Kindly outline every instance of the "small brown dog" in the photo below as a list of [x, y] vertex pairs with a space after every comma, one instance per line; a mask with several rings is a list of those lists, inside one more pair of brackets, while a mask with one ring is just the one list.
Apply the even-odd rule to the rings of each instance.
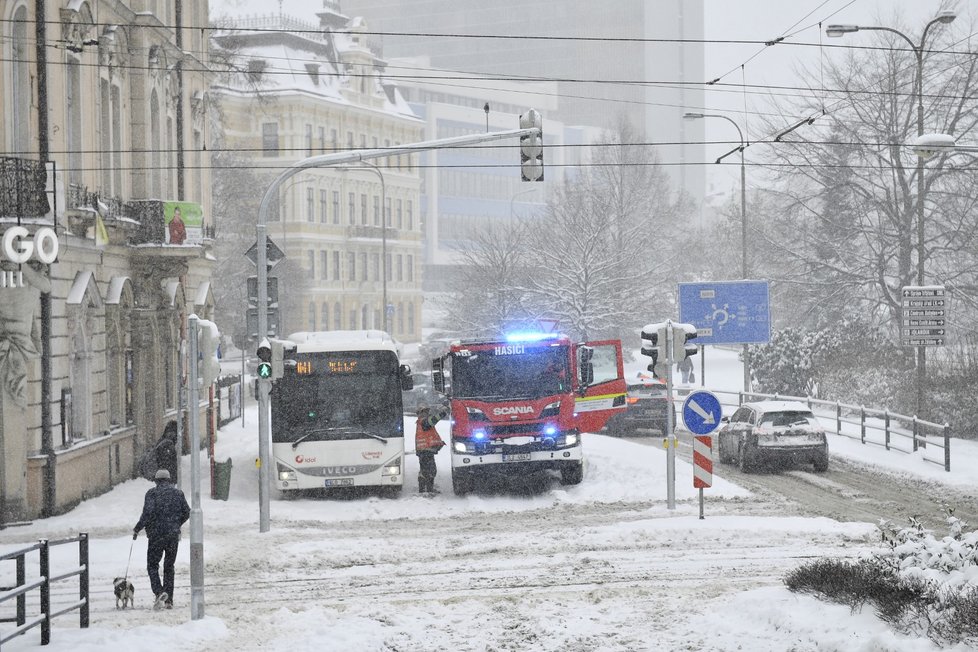
[[117, 609], [123, 609], [134, 606], [134, 587], [132, 583], [125, 578], [115, 578], [113, 583]]

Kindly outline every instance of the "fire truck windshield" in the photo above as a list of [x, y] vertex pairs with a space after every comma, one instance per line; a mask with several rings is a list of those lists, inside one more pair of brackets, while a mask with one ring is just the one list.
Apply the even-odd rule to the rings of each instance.
[[452, 357], [452, 395], [456, 398], [465, 398], [491, 400], [522, 398], [536, 398], [570, 391], [570, 378], [567, 346], [533, 346], [521, 344], [501, 344], [492, 348], [468, 351], [465, 355], [457, 354]]

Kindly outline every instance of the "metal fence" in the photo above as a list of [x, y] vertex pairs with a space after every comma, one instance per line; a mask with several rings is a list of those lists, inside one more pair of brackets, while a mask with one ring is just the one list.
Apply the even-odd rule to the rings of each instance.
[[923, 449], [925, 461], [941, 465], [949, 472], [951, 461], [950, 437], [952, 428], [946, 423], [940, 424], [885, 410], [813, 398], [770, 394], [709, 390], [718, 396], [722, 405], [735, 408], [746, 402], [765, 400], [797, 401], [808, 405], [824, 425], [831, 420], [835, 434], [859, 441], [863, 444], [881, 446], [888, 450], [910, 453]]
[[[85, 628], [89, 627], [89, 540], [87, 532], [74, 537], [51, 541], [43, 539], [30, 546], [0, 555], [0, 562], [15, 560], [15, 585], [0, 587], [0, 608], [5, 608], [5, 604], [15, 600], [15, 617], [0, 617], [0, 623], [15, 622], [16, 628], [9, 631], [0, 631], [0, 645], [40, 625], [41, 645], [50, 643], [51, 619], [77, 609], [79, 613], [80, 627]], [[52, 547], [75, 542], [79, 543], [78, 554], [78, 566], [58, 575], [52, 576], [50, 553]], [[75, 576], [79, 576], [79, 599], [52, 613], [51, 590], [52, 584]], [[39, 570], [37, 578], [27, 581], [27, 556], [38, 550]], [[38, 613], [28, 619], [28, 594], [35, 589], [39, 590]]]

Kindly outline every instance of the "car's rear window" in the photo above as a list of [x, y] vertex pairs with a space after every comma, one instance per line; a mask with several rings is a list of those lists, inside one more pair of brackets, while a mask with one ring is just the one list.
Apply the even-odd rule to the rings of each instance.
[[774, 427], [784, 427], [799, 424], [803, 425], [816, 423], [814, 414], [810, 411], [783, 411], [777, 412], [765, 413], [761, 418], [761, 424], [769, 424]]
[[628, 395], [635, 398], [665, 398], [667, 394], [667, 389], [665, 385], [651, 385], [641, 384], [639, 385], [632, 385], [628, 386], [627, 391]]

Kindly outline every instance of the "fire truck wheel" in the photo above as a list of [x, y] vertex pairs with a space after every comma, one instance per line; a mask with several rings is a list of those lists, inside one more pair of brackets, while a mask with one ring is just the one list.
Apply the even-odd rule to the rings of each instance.
[[561, 469], [561, 484], [566, 485], [576, 485], [582, 483], [584, 472], [583, 463], [580, 463], [574, 466], [568, 466]]
[[472, 491], [472, 479], [459, 473], [453, 473], [452, 479], [453, 491], [456, 496], [463, 496]]

